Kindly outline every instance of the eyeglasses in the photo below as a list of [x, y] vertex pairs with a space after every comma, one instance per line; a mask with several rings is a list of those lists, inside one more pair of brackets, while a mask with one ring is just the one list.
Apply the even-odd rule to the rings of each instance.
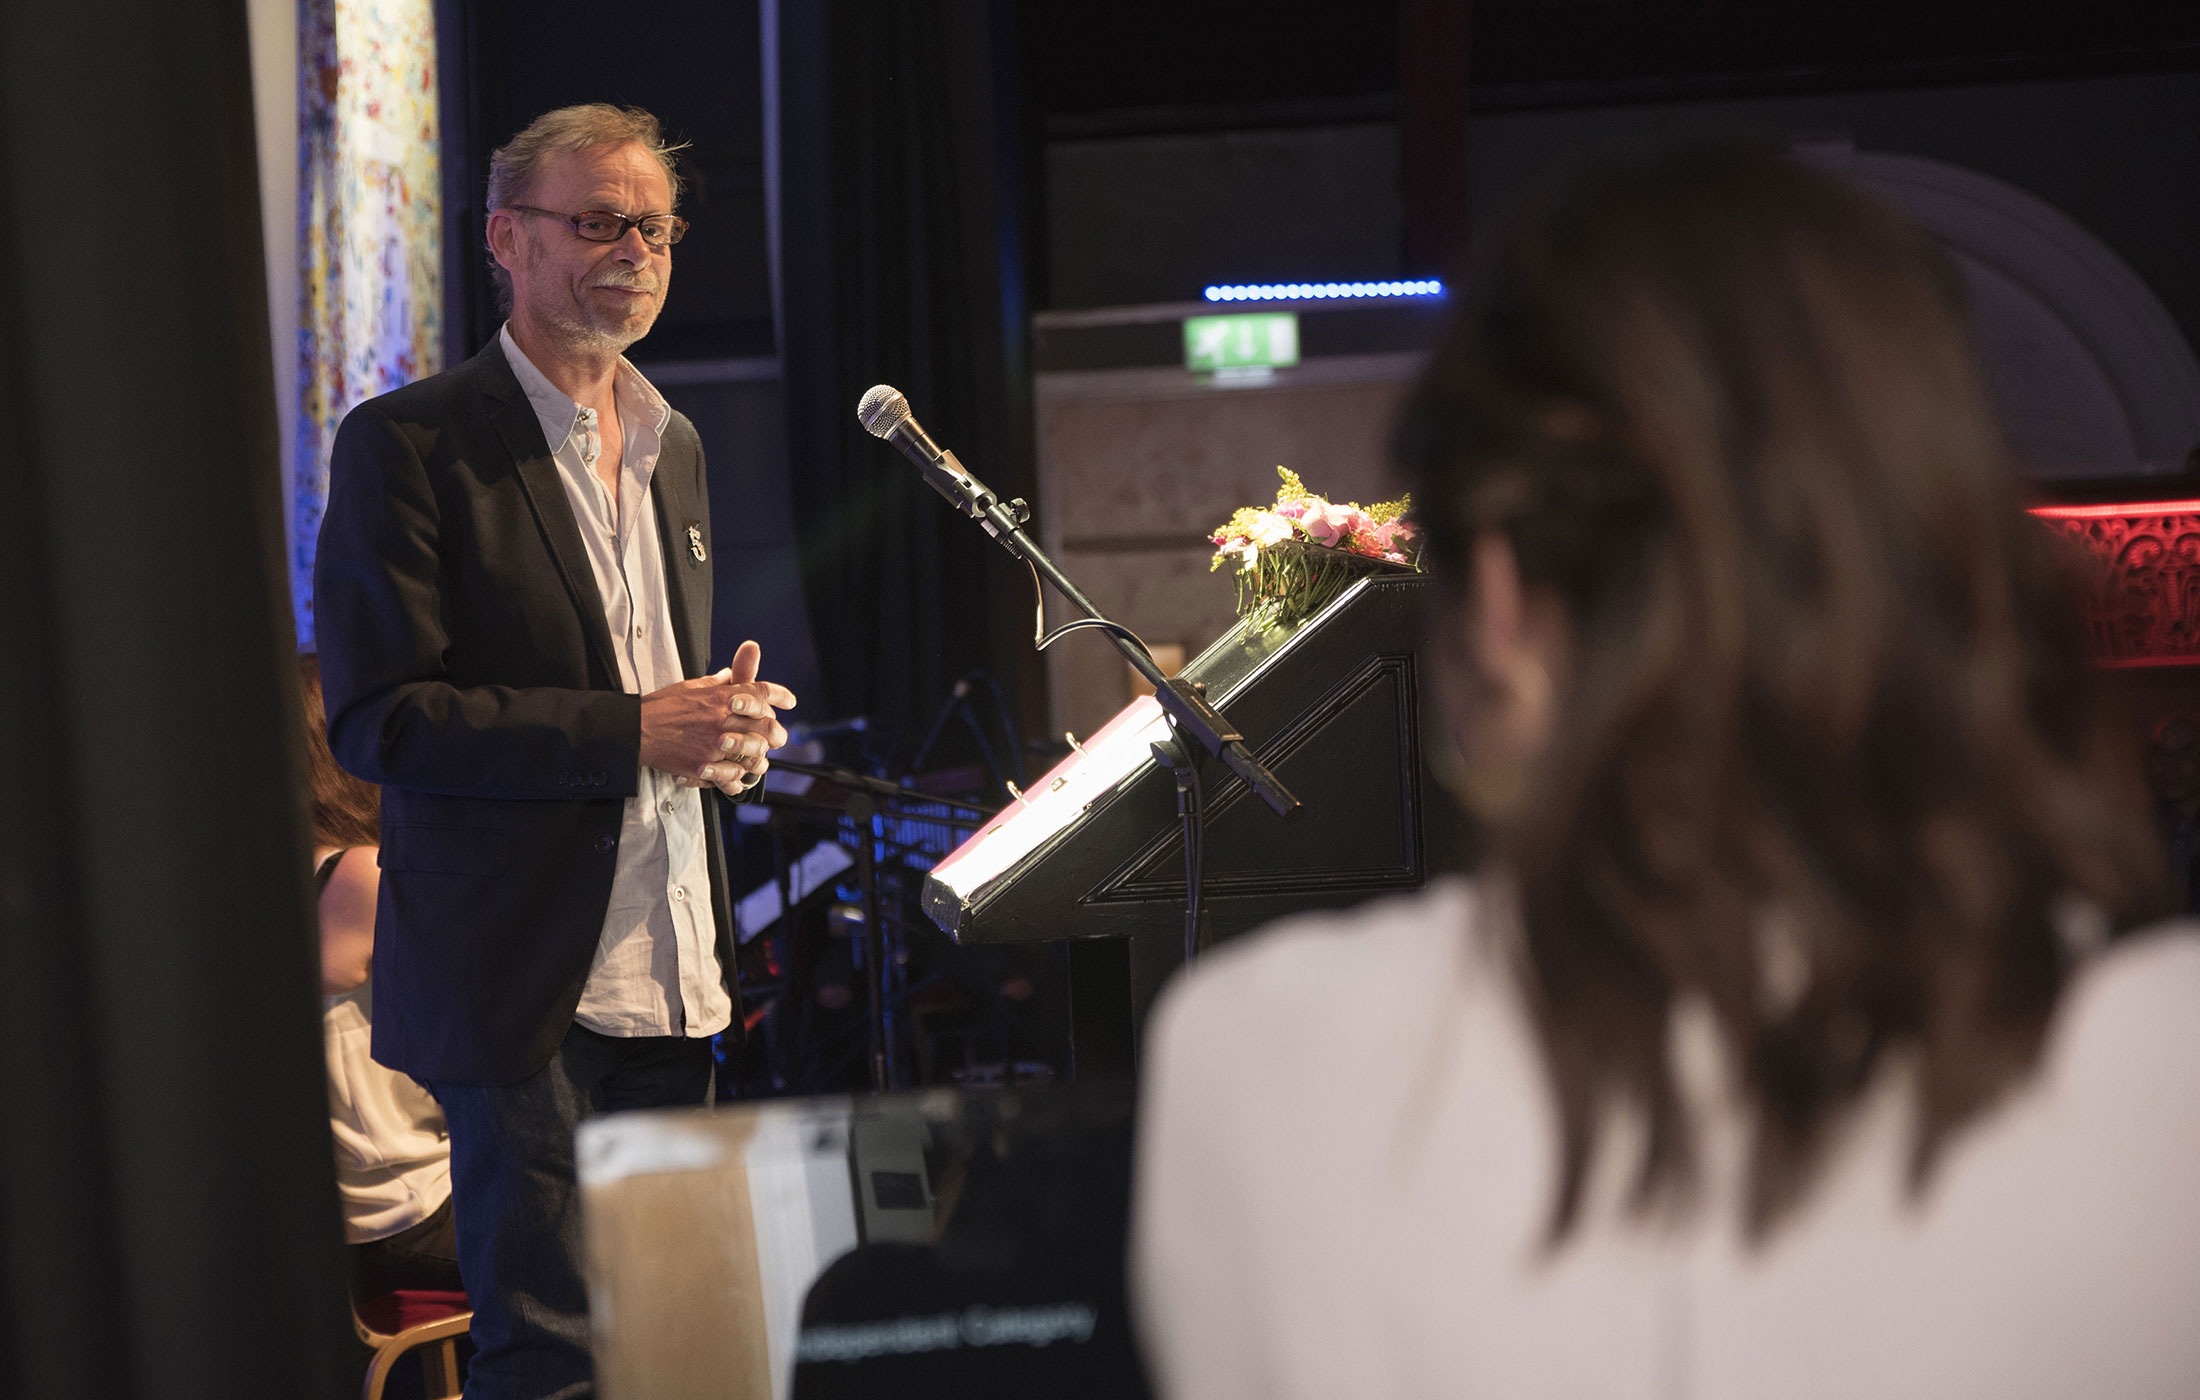
[[689, 227], [688, 221], [671, 214], [651, 214], [630, 218], [610, 211], [590, 210], [569, 214], [533, 206], [509, 204], [501, 207], [507, 210], [544, 216], [567, 222], [579, 238], [596, 243], [612, 243], [621, 239], [629, 228], [638, 230], [645, 244], [655, 248], [663, 248], [679, 242]]

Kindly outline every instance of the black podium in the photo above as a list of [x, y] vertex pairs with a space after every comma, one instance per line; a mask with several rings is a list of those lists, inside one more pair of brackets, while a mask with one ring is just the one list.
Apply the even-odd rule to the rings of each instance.
[[[1427, 768], [1420, 650], [1425, 576], [1400, 572], [1362, 579], [1315, 616], [1289, 629], [1239, 626], [1204, 651], [1183, 672], [1239, 727], [1255, 754], [1305, 805], [1294, 821], [1281, 821], [1221, 764], [1208, 763], [1203, 891], [1210, 939], [1218, 941], [1295, 911], [1353, 904], [1375, 895], [1418, 888], [1436, 871], [1462, 866], [1471, 850], [1470, 825]], [[1151, 749], [1171, 731], [1151, 697], [1135, 701], [930, 872], [923, 893], [927, 913], [960, 943], [1069, 941], [1076, 1060], [1079, 1077], [1130, 1070], [1139, 1020], [1163, 978], [1181, 962], [1186, 880], [1173, 774]]]

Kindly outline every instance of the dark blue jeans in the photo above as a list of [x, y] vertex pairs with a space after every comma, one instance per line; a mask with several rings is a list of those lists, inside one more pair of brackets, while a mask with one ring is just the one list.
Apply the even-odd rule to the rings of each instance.
[[625, 1109], [704, 1104], [711, 1093], [713, 1064], [709, 1039], [606, 1037], [575, 1025], [545, 1068], [515, 1084], [483, 1087], [436, 1082], [429, 1086], [443, 1107], [449, 1130], [459, 1264], [474, 1311], [472, 1332], [475, 1349], [466, 1384], [467, 1400], [572, 1400], [595, 1393], [586, 1297], [580, 1272], [581, 1242], [574, 1154], [574, 1131], [585, 1118]]

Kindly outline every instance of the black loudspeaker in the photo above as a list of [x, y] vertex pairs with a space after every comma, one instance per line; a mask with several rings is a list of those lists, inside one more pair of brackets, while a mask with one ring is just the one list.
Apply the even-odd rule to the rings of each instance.
[[[1184, 671], [1237, 726], [1258, 757], [1304, 804], [1292, 821], [1281, 820], [1218, 761], [1203, 763], [1207, 817], [1202, 884], [1212, 938], [1221, 939], [1294, 911], [1351, 904], [1377, 894], [1419, 888], [1435, 872], [1465, 865], [1472, 840], [1469, 822], [1431, 776], [1426, 757], [1420, 648], [1426, 577], [1404, 573], [1364, 578], [1316, 615], [1289, 629], [1240, 626], [1201, 653]], [[1181, 934], [1186, 892], [1181, 831], [1173, 775], [1151, 750], [1172, 732], [1156, 701], [1137, 699], [933, 870], [924, 886], [927, 913], [961, 943], [996, 943]]]

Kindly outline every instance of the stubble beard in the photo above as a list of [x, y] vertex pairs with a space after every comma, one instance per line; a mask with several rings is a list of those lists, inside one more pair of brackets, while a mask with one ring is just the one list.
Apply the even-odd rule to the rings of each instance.
[[[614, 320], [599, 315], [587, 301], [565, 294], [564, 284], [551, 284], [529, 303], [536, 323], [570, 352], [584, 356], [619, 355], [650, 332], [662, 308], [665, 291], [669, 284], [669, 269], [624, 269], [609, 266], [591, 275], [581, 295], [585, 299], [588, 289], [605, 285], [638, 286], [655, 290], [647, 316]], [[542, 260], [529, 248], [530, 271], [540, 270]]]
[[[553, 304], [538, 309], [537, 320], [559, 340], [575, 352], [619, 355], [645, 336], [652, 328], [662, 305], [661, 290], [645, 317], [614, 319], [596, 314], [589, 304], [565, 298], [552, 298]], [[593, 285], [620, 284], [620, 279], [598, 279]]]

